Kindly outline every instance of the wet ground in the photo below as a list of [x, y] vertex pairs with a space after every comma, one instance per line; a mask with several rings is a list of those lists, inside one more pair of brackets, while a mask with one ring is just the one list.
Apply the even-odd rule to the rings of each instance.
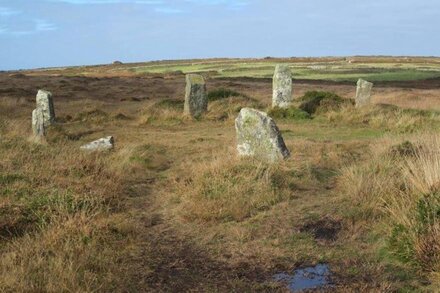
[[285, 273], [281, 273], [274, 275], [274, 279], [279, 282], [285, 283], [288, 289], [292, 292], [300, 292], [304, 290], [318, 289], [323, 288], [329, 288], [331, 285], [331, 273], [328, 264], [318, 264], [318, 265], [295, 270], [292, 274]]

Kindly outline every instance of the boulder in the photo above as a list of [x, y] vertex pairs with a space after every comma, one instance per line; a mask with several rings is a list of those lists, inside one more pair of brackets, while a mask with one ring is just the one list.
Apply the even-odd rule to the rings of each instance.
[[208, 105], [208, 99], [206, 89], [206, 85], [203, 76], [194, 74], [187, 74], [186, 77], [186, 87], [184, 109], [184, 114], [195, 118], [200, 117], [203, 113], [207, 111]]
[[254, 157], [263, 161], [274, 162], [285, 159], [291, 155], [287, 148], [279, 130], [272, 118], [269, 117], [266, 113], [250, 108], [243, 108], [236, 119], [235, 124], [237, 139], [237, 150], [239, 155], [242, 156]]
[[290, 69], [288, 65], [277, 65], [275, 71], [273, 78], [273, 92], [272, 107], [287, 108], [291, 106], [293, 100], [292, 93], [292, 77]]
[[355, 101], [356, 105], [357, 108], [365, 106], [370, 104], [371, 100], [371, 92], [373, 87], [373, 83], [366, 81], [362, 79], [359, 79], [357, 83], [357, 88]]
[[43, 118], [45, 127], [46, 127], [53, 124], [55, 120], [55, 114], [52, 96], [53, 95], [49, 92], [44, 90], [39, 90], [37, 94], [36, 99], [37, 109], [41, 109], [43, 113]]
[[107, 136], [109, 137], [101, 138], [99, 139], [87, 144], [80, 147], [81, 150], [94, 151], [101, 151], [110, 150], [114, 148], [114, 138], [111, 136]]

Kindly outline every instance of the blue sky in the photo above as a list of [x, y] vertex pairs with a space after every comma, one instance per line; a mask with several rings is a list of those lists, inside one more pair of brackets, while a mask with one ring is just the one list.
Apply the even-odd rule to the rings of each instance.
[[434, 0], [134, 0], [0, 0], [0, 70], [73, 65], [100, 64], [115, 61], [132, 62], [153, 60], [218, 57], [313, 56], [382, 55], [440, 55], [440, 0]]

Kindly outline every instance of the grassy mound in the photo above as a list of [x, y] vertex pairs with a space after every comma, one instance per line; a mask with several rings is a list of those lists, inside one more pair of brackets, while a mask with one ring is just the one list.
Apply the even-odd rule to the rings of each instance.
[[308, 91], [303, 97], [299, 98], [300, 106], [298, 108], [310, 114], [311, 115], [316, 113], [317, 114], [339, 109], [343, 106], [349, 105], [353, 105], [352, 100], [344, 99], [335, 94], [330, 92], [318, 91]]
[[338, 110], [326, 112], [325, 115], [330, 121], [336, 124], [341, 124], [360, 125], [377, 129], [383, 129], [387, 131], [391, 131], [401, 133], [410, 133], [418, 131], [436, 128], [440, 127], [440, 112], [422, 110], [408, 109], [403, 109], [396, 106], [383, 104], [378, 104], [358, 109], [351, 107], [344, 107]]

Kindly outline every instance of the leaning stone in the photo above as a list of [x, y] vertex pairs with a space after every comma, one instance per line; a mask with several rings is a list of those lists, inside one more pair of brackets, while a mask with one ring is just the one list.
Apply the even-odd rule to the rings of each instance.
[[289, 157], [290, 153], [286, 146], [279, 130], [272, 118], [269, 117], [266, 113], [250, 108], [243, 108], [236, 119], [235, 124], [237, 139], [237, 148], [239, 156], [246, 156], [255, 157], [261, 160], [271, 162], [275, 162]]
[[37, 108], [33, 110], [32, 115], [32, 128], [34, 136], [36, 139], [40, 139], [45, 137], [46, 131], [46, 127], [44, 123], [44, 114], [42, 109], [41, 108]]
[[42, 109], [43, 113], [44, 121], [44, 123], [46, 127], [52, 124], [55, 120], [55, 114], [53, 102], [52, 95], [50, 92], [43, 90], [39, 90], [37, 94], [36, 99], [37, 108]]
[[207, 111], [208, 105], [208, 100], [206, 90], [206, 85], [204, 79], [201, 75], [192, 74], [188, 74], [186, 77], [186, 88], [184, 108], [184, 114], [193, 117], [198, 117]]
[[287, 65], [277, 65], [275, 71], [273, 78], [273, 94], [272, 107], [286, 108], [291, 106], [293, 100], [292, 93], [292, 77], [290, 69]]
[[101, 151], [110, 150], [114, 148], [114, 138], [111, 136], [110, 136], [103, 138], [99, 139], [87, 144], [80, 147], [81, 150], [94, 151]]
[[367, 105], [370, 104], [371, 98], [371, 92], [373, 87], [373, 83], [366, 81], [362, 79], [359, 79], [357, 83], [357, 88], [355, 101], [356, 103], [356, 107], [362, 107]]

